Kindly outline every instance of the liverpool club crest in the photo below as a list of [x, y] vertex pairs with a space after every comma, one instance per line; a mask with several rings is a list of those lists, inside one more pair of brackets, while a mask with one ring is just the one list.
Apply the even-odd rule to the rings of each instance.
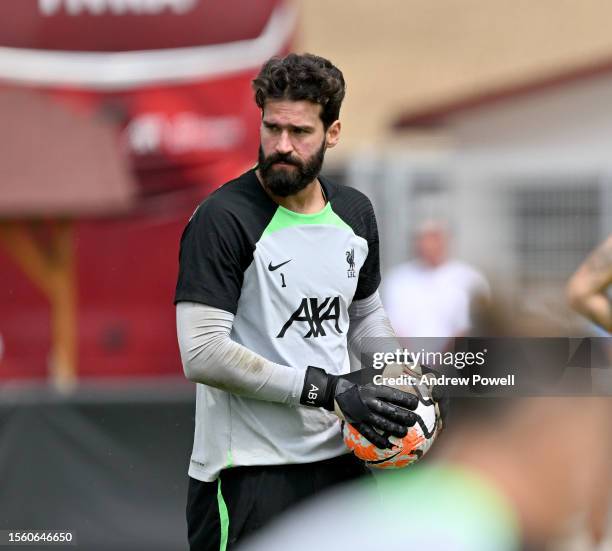
[[346, 260], [349, 265], [349, 267], [347, 271], [347, 277], [350, 278], [355, 278], [355, 268], [354, 253], [354, 249], [353, 247], [350, 251], [346, 251]]

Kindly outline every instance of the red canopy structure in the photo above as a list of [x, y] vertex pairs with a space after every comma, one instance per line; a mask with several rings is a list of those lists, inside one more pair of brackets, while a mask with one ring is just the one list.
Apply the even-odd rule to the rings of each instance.
[[208, 193], [253, 165], [258, 153], [260, 114], [253, 100], [251, 83], [265, 59], [288, 52], [297, 26], [297, 5], [287, 0], [24, 0], [0, 4], [0, 141], [2, 145], [0, 164], [0, 301], [0, 379], [38, 380], [47, 378], [49, 365], [55, 381], [66, 387], [78, 379], [145, 376], [183, 376], [176, 345], [173, 299], [180, 234], [193, 210]]
[[76, 337], [74, 251], [72, 220], [79, 217], [124, 212], [134, 203], [136, 184], [118, 146], [118, 129], [108, 121], [90, 117], [37, 92], [18, 88], [0, 89], [0, 118], [3, 122], [0, 147], [0, 244], [23, 272], [47, 298], [51, 306], [51, 347], [50, 367], [54, 382], [60, 387], [69, 387], [76, 377]]
[[69, 217], [124, 212], [133, 202], [137, 188], [128, 163], [118, 147], [118, 127], [102, 117], [92, 117], [38, 92], [22, 88], [0, 88], [0, 118], [2, 125], [0, 136], [0, 218], [47, 217]]

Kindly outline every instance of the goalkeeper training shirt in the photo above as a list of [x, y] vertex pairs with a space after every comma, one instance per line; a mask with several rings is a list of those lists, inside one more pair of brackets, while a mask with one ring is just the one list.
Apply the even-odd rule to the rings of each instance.
[[[319, 213], [300, 214], [278, 205], [263, 190], [254, 169], [216, 190], [200, 205], [188, 223], [181, 238], [179, 275], [174, 302], [197, 302], [235, 314], [230, 338], [271, 361], [296, 369], [302, 374], [308, 365], [319, 366], [336, 375], [350, 371], [347, 341], [349, 320], [348, 309], [353, 300], [365, 299], [375, 293], [380, 282], [377, 227], [373, 209], [368, 199], [359, 191], [319, 178], [328, 202]], [[258, 400], [197, 383], [194, 445], [189, 470], [189, 476], [204, 481], [213, 481], [223, 467], [251, 465], [268, 465], [319, 461], [345, 453], [337, 417], [328, 411], [298, 405]]]

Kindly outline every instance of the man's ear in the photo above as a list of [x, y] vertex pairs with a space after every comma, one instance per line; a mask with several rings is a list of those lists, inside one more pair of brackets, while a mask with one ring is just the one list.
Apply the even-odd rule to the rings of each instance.
[[338, 143], [340, 138], [341, 124], [339, 120], [335, 120], [329, 127], [326, 132], [326, 144], [328, 148], [332, 148]]

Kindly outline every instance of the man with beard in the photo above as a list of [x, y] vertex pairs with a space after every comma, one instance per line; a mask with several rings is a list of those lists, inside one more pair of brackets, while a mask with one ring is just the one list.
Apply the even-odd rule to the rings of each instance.
[[360, 342], [363, 336], [393, 336], [377, 292], [380, 280], [377, 225], [371, 203], [362, 193], [319, 177], [326, 149], [338, 144], [341, 126], [338, 117], [345, 90], [343, 74], [329, 61], [316, 55], [293, 55], [268, 60], [253, 83], [255, 100], [262, 113], [258, 166], [218, 189], [200, 205], [188, 223], [181, 240], [180, 267], [175, 298], [179, 347], [186, 377], [197, 384], [195, 439], [190, 463], [187, 517], [191, 550], [223, 549], [267, 523], [294, 503], [332, 485], [363, 475], [365, 468], [343, 446], [339, 418], [350, 420], [365, 437], [380, 447], [391, 447], [388, 435], [403, 436], [416, 419], [413, 410], [419, 401], [413, 396], [388, 387], [357, 383], [344, 376], [350, 372], [348, 347]]

